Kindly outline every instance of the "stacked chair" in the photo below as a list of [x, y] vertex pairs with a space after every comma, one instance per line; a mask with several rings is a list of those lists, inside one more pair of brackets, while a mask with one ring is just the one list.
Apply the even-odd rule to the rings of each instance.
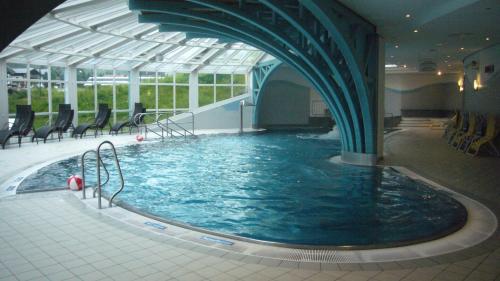
[[38, 144], [38, 139], [43, 139], [44, 143], [45, 143], [49, 135], [57, 132], [59, 141], [62, 139], [63, 135], [69, 128], [74, 128], [72, 123], [74, 115], [74, 110], [72, 110], [70, 104], [59, 104], [59, 110], [57, 118], [53, 125], [47, 125], [33, 131], [35, 132], [32, 138], [32, 143], [35, 139]]
[[496, 116], [492, 114], [485, 116], [473, 113], [463, 113], [457, 112], [446, 129], [444, 135], [450, 145], [460, 151], [472, 156], [477, 156], [482, 149], [488, 149], [489, 153], [496, 156], [500, 156], [500, 152], [495, 144], [495, 140], [500, 132]]
[[81, 138], [85, 135], [87, 130], [92, 129], [95, 131], [93, 136], [97, 137], [99, 131], [100, 131], [102, 136], [102, 130], [108, 125], [111, 114], [111, 109], [109, 109], [107, 104], [99, 104], [99, 110], [97, 115], [95, 118], [94, 122], [90, 124], [82, 124], [76, 127], [73, 132], [72, 136], [75, 137], [81, 136], [79, 137]]
[[16, 105], [16, 115], [15, 120], [11, 128], [4, 130], [0, 130], [0, 144], [2, 145], [2, 149], [5, 149], [5, 146], [11, 137], [18, 136], [18, 143], [20, 147], [22, 138], [28, 135], [33, 129], [33, 125], [35, 116], [34, 112], [31, 107], [31, 105]]

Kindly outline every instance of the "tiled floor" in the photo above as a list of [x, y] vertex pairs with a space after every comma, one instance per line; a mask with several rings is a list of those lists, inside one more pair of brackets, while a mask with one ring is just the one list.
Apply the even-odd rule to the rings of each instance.
[[[224, 251], [198, 245], [144, 231], [111, 219], [86, 208], [73, 196], [64, 192], [47, 192], [43, 193], [22, 195], [0, 199], [0, 280], [247, 280], [377, 280], [381, 281], [402, 280], [500, 280], [500, 236], [498, 232], [486, 242], [465, 251], [429, 259], [400, 262], [369, 264], [323, 264], [316, 266], [305, 263], [274, 261], [269, 259], [247, 258]], [[387, 139], [387, 163], [406, 166], [447, 186], [468, 194], [486, 204], [498, 215], [499, 188], [494, 185], [499, 165], [498, 159], [472, 159], [449, 149], [436, 131], [422, 129], [398, 133]], [[0, 152], [1, 171], [0, 179], [7, 177], [9, 171], [22, 169], [22, 164], [16, 164], [14, 169], [6, 166], [3, 157], [8, 154]]]

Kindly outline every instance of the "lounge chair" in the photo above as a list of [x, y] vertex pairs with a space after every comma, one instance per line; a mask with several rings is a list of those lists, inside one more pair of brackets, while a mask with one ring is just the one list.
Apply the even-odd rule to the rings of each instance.
[[[135, 118], [137, 114], [145, 113], [147, 109], [143, 107], [142, 103], [135, 103], [134, 107], [134, 111], [131, 117], [128, 121], [117, 123], [113, 125], [109, 132], [112, 136], [113, 133], [117, 135], [124, 127], [128, 126], [129, 130], [129, 134], [131, 134], [132, 130], [133, 127], [137, 127], [136, 123]], [[138, 123], [142, 123], [143, 119], [144, 119], [144, 115], [143, 115], [138, 118]]]
[[0, 144], [2, 145], [2, 149], [5, 149], [5, 146], [10, 138], [14, 136], [18, 136], [18, 143], [20, 148], [22, 138], [30, 133], [33, 128], [33, 126], [35, 115], [31, 108], [31, 105], [16, 105], [16, 117], [14, 122], [11, 128], [6, 130], [0, 130]]
[[457, 110], [455, 113], [455, 114], [449, 121], [445, 130], [443, 137], [447, 139], [459, 129], [460, 127], [462, 116], [461, 112]]
[[468, 113], [464, 113], [462, 116], [462, 118], [460, 120], [459, 128], [449, 135], [447, 142], [451, 145], [459, 135], [466, 133], [468, 131], [469, 125], [470, 114]]
[[79, 135], [81, 139], [84, 135], [86, 135], [86, 130], [91, 129], [95, 130], [94, 136], [97, 137], [98, 131], [100, 130], [102, 135], [102, 129], [108, 124], [111, 113], [111, 109], [109, 109], [107, 104], [99, 104], [99, 110], [94, 122], [91, 124], [82, 124], [76, 127], [74, 131], [73, 132], [73, 137], [77, 137]]
[[37, 144], [39, 139], [43, 139], [44, 143], [45, 143], [49, 135], [53, 134], [54, 132], [58, 132], [58, 140], [60, 141], [64, 132], [65, 132], [71, 127], [73, 127], [72, 122], [74, 114], [74, 110], [71, 109], [71, 105], [67, 104], [59, 104], [59, 110], [57, 118], [53, 126], [47, 125], [35, 130], [35, 133], [32, 138], [32, 143], [36, 138]]
[[482, 147], [488, 144], [491, 150], [496, 156], [500, 156], [499, 149], [495, 146], [494, 141], [498, 135], [499, 131], [496, 125], [497, 121], [494, 115], [490, 114], [487, 118], [486, 132], [485, 132], [484, 136], [479, 137], [471, 141], [470, 145], [465, 149], [465, 152], [470, 155], [475, 156], [478, 154]]
[[486, 128], [487, 124], [487, 120], [484, 116], [480, 114], [476, 116], [476, 120], [475, 125], [474, 134], [470, 135], [469, 134], [465, 134], [464, 138], [459, 143], [456, 148], [461, 151], [465, 152], [472, 142], [473, 141], [485, 135]]
[[461, 146], [469, 139], [473, 138], [479, 129], [478, 130], [478, 125], [482, 124], [481, 123], [482, 116], [471, 113], [469, 115], [469, 122], [467, 131], [462, 131], [457, 133], [451, 145], [457, 149], [458, 150], [460, 150]]

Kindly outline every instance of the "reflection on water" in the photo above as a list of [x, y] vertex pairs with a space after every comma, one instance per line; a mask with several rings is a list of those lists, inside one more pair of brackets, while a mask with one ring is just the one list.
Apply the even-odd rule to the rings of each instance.
[[[317, 245], [365, 245], [391, 243], [425, 238], [440, 233], [463, 223], [465, 216], [465, 209], [453, 199], [426, 186], [401, 175], [390, 168], [362, 167], [331, 163], [328, 158], [339, 154], [340, 141], [321, 137], [321, 134], [298, 134], [286, 132], [255, 135], [208, 136], [184, 142], [151, 143], [120, 148], [118, 152], [126, 183], [125, 189], [117, 198], [143, 211], [157, 216], [224, 233], [238, 235], [255, 239], [280, 242]], [[27, 191], [65, 185], [67, 175], [80, 173], [75, 157], [46, 167], [22, 183], [21, 190]], [[114, 175], [104, 190], [111, 192], [117, 189], [118, 179]], [[95, 184], [95, 170], [89, 169], [87, 184]], [[115, 175], [111, 157], [106, 157], [106, 162], [111, 174]]]

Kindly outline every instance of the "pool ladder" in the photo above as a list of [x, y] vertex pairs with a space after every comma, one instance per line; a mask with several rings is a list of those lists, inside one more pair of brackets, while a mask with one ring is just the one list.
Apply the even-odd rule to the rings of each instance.
[[[93, 188], [93, 198], [95, 198], [97, 192], [98, 196], [98, 208], [101, 209], [102, 207], [101, 201], [102, 195], [102, 186], [108, 183], [109, 179], [109, 173], [102, 159], [101, 154], [101, 150], [102, 146], [108, 144], [111, 148], [115, 162], [116, 167], [120, 178], [121, 184], [119, 190], [112, 195], [109, 200], [109, 207], [112, 207], [112, 202], [115, 197], [123, 190], [124, 186], [124, 181], [123, 176], [117, 155], [115, 147], [112, 142], [108, 141], [104, 141], [100, 143], [96, 150], [89, 150], [82, 154], [81, 159], [82, 186], [82, 199], [86, 199], [85, 174], [85, 157], [91, 153], [96, 154], [97, 178], [97, 186]], [[103, 167], [107, 177], [105, 182], [101, 184], [101, 165]]]

